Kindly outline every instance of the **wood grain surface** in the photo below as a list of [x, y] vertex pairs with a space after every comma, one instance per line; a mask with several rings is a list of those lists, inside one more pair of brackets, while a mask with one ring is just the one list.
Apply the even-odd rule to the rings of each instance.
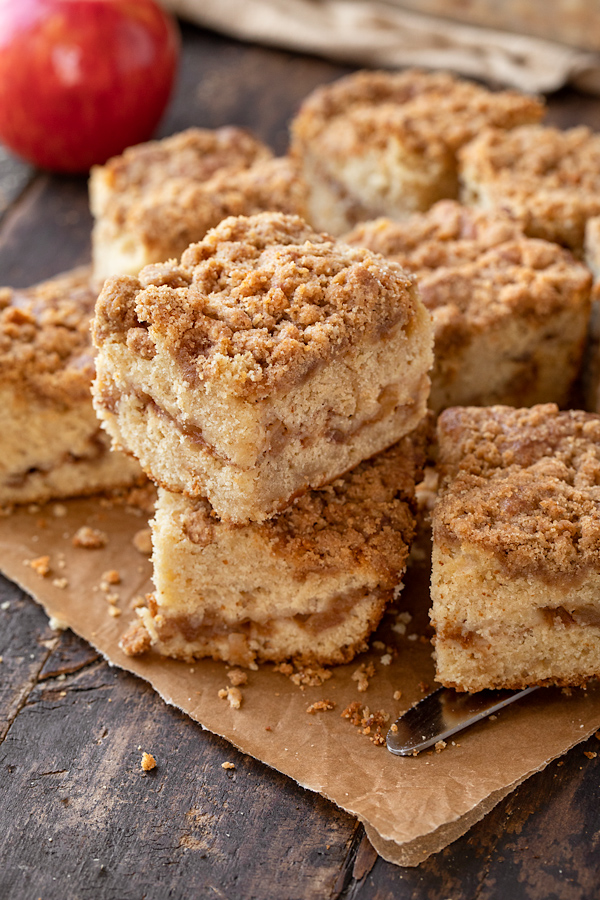
[[[9, 581], [0, 581], [0, 900], [130, 900], [176, 898], [208, 898], [234, 900], [482, 900], [505, 898], [512, 900], [583, 900], [600, 894], [600, 742], [594, 737], [526, 782], [461, 839], [414, 870], [396, 867], [379, 859], [354, 818], [227, 744], [163, 703], [146, 684], [107, 665], [97, 653], [70, 632], [52, 632], [43, 611]], [[163, 136], [191, 125], [214, 127], [231, 123], [246, 126], [281, 153], [287, 146], [287, 124], [302, 98], [314, 87], [350, 70], [320, 60], [237, 43], [190, 26], [183, 26], [183, 63], [177, 91], [160, 132]], [[85, 179], [58, 177], [35, 172], [0, 153], [0, 283], [23, 287], [89, 259], [90, 219]], [[600, 100], [565, 90], [549, 100], [551, 122], [563, 126], [585, 123], [600, 130]], [[143, 750], [155, 755], [158, 767], [145, 774], [139, 765]], [[222, 762], [233, 762], [235, 769], [222, 769]]]

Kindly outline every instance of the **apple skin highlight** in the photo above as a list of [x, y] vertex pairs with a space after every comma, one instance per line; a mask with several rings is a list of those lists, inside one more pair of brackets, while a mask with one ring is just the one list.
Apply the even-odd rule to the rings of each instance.
[[0, 140], [17, 155], [38, 167], [65, 173], [86, 172], [93, 164], [101, 164], [130, 145], [142, 142], [152, 136], [170, 97], [177, 70], [180, 40], [176, 22], [153, 0], [0, 0]]

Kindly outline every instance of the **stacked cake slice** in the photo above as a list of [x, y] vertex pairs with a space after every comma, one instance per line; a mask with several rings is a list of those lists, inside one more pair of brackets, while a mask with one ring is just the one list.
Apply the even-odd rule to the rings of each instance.
[[95, 407], [115, 445], [135, 455], [148, 475], [161, 486], [153, 528], [155, 592], [140, 617], [144, 627], [125, 641], [127, 652], [140, 652], [152, 643], [159, 652], [185, 658], [209, 655], [237, 663], [291, 658], [337, 663], [351, 658], [380, 619], [386, 602], [400, 582], [413, 529], [414, 481], [422, 462], [414, 433], [425, 416], [432, 353], [431, 322], [411, 278], [397, 265], [362, 248], [350, 247], [311, 230], [300, 218], [272, 212], [249, 217], [228, 218], [184, 252], [181, 261], [149, 266], [138, 275], [109, 278], [97, 304], [93, 335], [98, 349]]

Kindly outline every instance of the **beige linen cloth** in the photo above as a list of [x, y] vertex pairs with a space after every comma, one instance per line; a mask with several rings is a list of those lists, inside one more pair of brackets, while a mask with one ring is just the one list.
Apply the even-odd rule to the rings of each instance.
[[[317, 55], [349, 64], [391, 68], [409, 66], [443, 69], [532, 92], [551, 92], [568, 83], [600, 94], [600, 51], [600, 28], [600, 0], [473, 0], [465, 5], [464, 0], [320, 0], [163, 0], [164, 5], [180, 17], [240, 39]], [[483, 26], [472, 22], [511, 26], [511, 32]], [[546, 39], [549, 35], [576, 42], [578, 46]], [[426, 14], [427, 11], [442, 12], [447, 18]]]

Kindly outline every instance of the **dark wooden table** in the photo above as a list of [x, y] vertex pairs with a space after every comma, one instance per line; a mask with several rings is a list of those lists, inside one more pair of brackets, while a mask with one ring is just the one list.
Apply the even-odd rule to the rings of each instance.
[[[168, 898], [213, 898], [217, 900], [351, 900], [486, 900], [490, 898], [578, 900], [600, 896], [600, 759], [584, 755], [600, 751], [600, 741], [592, 738], [526, 782], [461, 839], [419, 867], [405, 870], [378, 859], [356, 820], [323, 799], [234, 749], [161, 701], [147, 685], [105, 664], [87, 644], [69, 632], [53, 633], [42, 610], [10, 582], [0, 581], [0, 900], [86, 900], [164, 900]], [[280, 153], [287, 147], [287, 124], [301, 99], [314, 87], [349, 70], [320, 60], [239, 43], [184, 25], [183, 62], [178, 89], [160, 132], [165, 135], [190, 125], [214, 127], [232, 123], [248, 127]], [[89, 259], [90, 219], [85, 179], [50, 177], [0, 155], [0, 283], [23, 287]], [[600, 100], [565, 90], [550, 99], [550, 120], [564, 127], [584, 122], [600, 130]], [[139, 746], [151, 751], [161, 763], [153, 773], [141, 774]], [[224, 759], [235, 762], [235, 771], [221, 769]]]

